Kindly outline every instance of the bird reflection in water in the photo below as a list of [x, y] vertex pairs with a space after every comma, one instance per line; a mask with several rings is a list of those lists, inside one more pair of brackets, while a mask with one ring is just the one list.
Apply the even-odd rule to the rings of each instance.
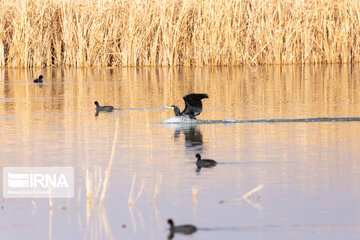
[[176, 125], [175, 127], [174, 136], [175, 140], [179, 139], [179, 138], [182, 132], [183, 133], [185, 137], [185, 148], [197, 152], [202, 152], [203, 148], [203, 136], [197, 125], [192, 125], [186, 124], [184, 125]]

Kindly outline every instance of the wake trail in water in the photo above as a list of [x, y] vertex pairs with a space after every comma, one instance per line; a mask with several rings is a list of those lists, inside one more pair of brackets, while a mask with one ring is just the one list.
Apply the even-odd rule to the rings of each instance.
[[304, 122], [304, 123], [311, 122], [353, 122], [360, 121], [360, 117], [332, 117], [310, 118], [301, 118], [279, 119], [255, 119], [239, 120], [235, 119], [213, 120], [203, 120], [191, 119], [187, 116], [175, 116], [161, 122], [164, 124], [221, 124], [244, 123], [281, 123]]
[[198, 228], [199, 231], [240, 231], [244, 232], [255, 231], [282, 231], [286, 230], [288, 231], [303, 232], [304, 230], [311, 231], [330, 231], [346, 229], [345, 230], [357, 229], [360, 225], [357, 223], [341, 224], [335, 223], [337, 224], [296, 224], [284, 225], [280, 224], [258, 225], [249, 225], [229, 227], [224, 227], [202, 228]]
[[167, 108], [161, 107], [148, 107], [144, 108], [114, 108], [114, 110], [122, 110], [135, 111], [144, 110], [142, 111], [146, 110], [144, 111], [149, 110], [157, 110], [155, 111], [161, 110], [165, 110], [163, 109], [167, 110]]

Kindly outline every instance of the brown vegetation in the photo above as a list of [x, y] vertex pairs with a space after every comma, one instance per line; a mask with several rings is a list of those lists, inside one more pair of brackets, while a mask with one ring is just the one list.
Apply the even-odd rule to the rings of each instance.
[[229, 0], [69, 0], [0, 0], [0, 66], [17, 67], [66, 66], [84, 67], [89, 66], [163, 66], [267, 64], [331, 63], [343, 63], [359, 61], [360, 55], [360, 2], [356, 0]]

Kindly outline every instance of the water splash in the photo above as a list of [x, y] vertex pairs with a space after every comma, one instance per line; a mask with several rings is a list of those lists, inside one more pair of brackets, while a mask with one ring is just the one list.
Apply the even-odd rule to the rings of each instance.
[[[183, 115], [185, 116], [175, 116], [161, 122], [164, 124], [202, 124], [203, 122], [204, 121], [210, 121], [212, 120], [202, 120], [192, 119], [187, 115]], [[215, 122], [209, 122], [212, 123], [217, 123]]]

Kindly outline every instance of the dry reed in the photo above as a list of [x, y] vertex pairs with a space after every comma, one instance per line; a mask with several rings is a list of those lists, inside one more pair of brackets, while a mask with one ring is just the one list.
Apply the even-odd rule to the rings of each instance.
[[360, 2], [355, 0], [237, 0], [85, 0], [0, 0], [0, 66], [17, 67], [68, 66], [84, 67], [92, 66], [166, 66], [266, 64], [331, 63], [358, 62], [360, 57]]
[[138, 192], [138, 193], [135, 198], [133, 194], [136, 181], [136, 173], [134, 173], [132, 183], [130, 190], [128, 201], [129, 206], [131, 206], [135, 205], [136, 202], [140, 197], [144, 188], [145, 182], [144, 178], [143, 180], [142, 178], [141, 186]]
[[[106, 170], [104, 173], [104, 179], [102, 176], [102, 172], [101, 168], [96, 168], [95, 171], [92, 171], [87, 168], [86, 167], [85, 180], [85, 185], [87, 202], [89, 206], [94, 202], [99, 203], [103, 205], [106, 194], [108, 183], [110, 177], [115, 151], [118, 135], [118, 130], [119, 120], [116, 120], [115, 125], [115, 130], [110, 157], [110, 159]], [[99, 196], [100, 193], [100, 198]]]
[[[246, 201], [248, 203], [254, 207], [260, 210], [262, 209], [261, 205], [260, 205], [257, 203], [253, 202], [250, 198], [250, 197], [256, 195], [254, 194], [262, 189], [265, 186], [261, 184], [259, 185], [241, 196], [242, 197], [238, 198], [227, 200], [228, 202], [237, 203], [242, 200]], [[221, 204], [225, 203], [224, 199], [218, 202]]]
[[113, 140], [112, 148], [110, 158], [107, 169], [106, 169], [105, 173], [105, 177], [103, 183], [102, 190], [100, 198], [100, 203], [103, 203], [105, 198], [107, 189], [108, 183], [110, 176], [113, 162], [115, 151], [118, 136], [118, 132], [119, 120], [116, 120], [115, 127], [115, 132]]

